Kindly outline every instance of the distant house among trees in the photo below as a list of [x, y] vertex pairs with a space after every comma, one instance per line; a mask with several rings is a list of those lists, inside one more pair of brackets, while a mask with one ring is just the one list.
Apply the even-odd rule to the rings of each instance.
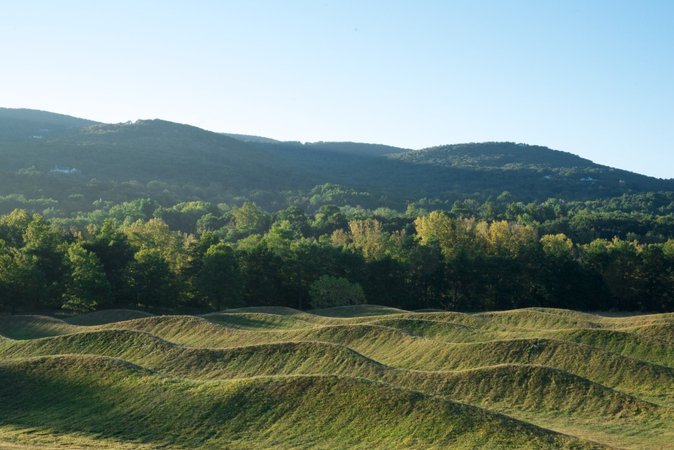
[[71, 168], [55, 166], [55, 167], [51, 169], [48, 173], [51, 175], [74, 175], [81, 174], [80, 170], [75, 168]]

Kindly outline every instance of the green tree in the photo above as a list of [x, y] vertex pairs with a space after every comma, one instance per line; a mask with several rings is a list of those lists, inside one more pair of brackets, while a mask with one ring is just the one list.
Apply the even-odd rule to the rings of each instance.
[[316, 235], [330, 234], [337, 229], [345, 229], [348, 225], [347, 219], [340, 209], [340, 208], [334, 205], [322, 205], [314, 215], [311, 225]]
[[241, 207], [232, 209], [232, 216], [234, 220], [235, 229], [241, 234], [261, 233], [267, 230], [270, 222], [270, 218], [268, 214], [254, 203], [252, 202], [245, 202]]
[[297, 206], [291, 206], [287, 208], [278, 212], [277, 215], [277, 221], [282, 221], [287, 220], [290, 224], [293, 229], [301, 236], [306, 236], [309, 231], [309, 223], [306, 215], [302, 209]]
[[581, 247], [583, 261], [589, 267], [597, 271], [603, 279], [605, 285], [612, 295], [614, 307], [621, 309], [643, 308], [643, 298], [639, 298], [643, 295], [644, 282], [640, 272], [641, 259], [640, 254], [643, 247], [633, 242], [628, 242], [615, 237], [612, 241], [597, 239]]
[[312, 283], [309, 290], [311, 299], [310, 303], [313, 308], [324, 308], [338, 306], [362, 304], [367, 302], [362, 287], [357, 283], [353, 283], [344, 278], [328, 275], [324, 275]]
[[122, 229], [131, 244], [136, 248], [143, 250], [149, 250], [160, 253], [162, 257], [170, 266], [173, 271], [179, 272], [186, 263], [187, 249], [194, 238], [193, 236], [171, 230], [165, 222], [160, 219], [154, 218], [144, 222], [138, 221]]
[[151, 218], [154, 212], [159, 208], [159, 204], [154, 200], [146, 198], [147, 199], [138, 199], [126, 202], [120, 203], [111, 207], [109, 211], [109, 217], [115, 219], [118, 223], [129, 224], [139, 221], [146, 221]]
[[569, 258], [573, 258], [573, 242], [567, 236], [562, 233], [554, 235], [545, 235], [541, 237], [540, 241], [544, 254], [551, 257], [559, 259]]
[[69, 270], [69, 276], [63, 298], [63, 308], [75, 311], [90, 311], [109, 304], [111, 296], [111, 287], [106, 277], [103, 266], [95, 253], [87, 250], [79, 243], [74, 243], [67, 250], [67, 266]]
[[15, 248], [7, 246], [4, 241], [0, 240], [0, 305], [13, 314], [18, 310], [37, 309], [44, 304], [47, 293], [45, 276], [36, 263], [36, 257], [27, 254]]
[[237, 260], [232, 248], [223, 243], [217, 243], [209, 247], [203, 257], [201, 267], [198, 273], [196, 283], [198, 293], [210, 307], [216, 310], [220, 310], [226, 307], [236, 307], [242, 305], [242, 282]]
[[63, 275], [67, 272], [65, 265], [65, 251], [67, 247], [66, 238], [61, 230], [54, 226], [41, 216], [36, 214], [32, 218], [25, 231], [23, 237], [24, 246], [21, 251], [32, 258], [32, 261], [42, 273], [47, 292], [44, 306], [55, 307], [59, 306], [65, 279]]
[[111, 306], [124, 306], [126, 302], [125, 293], [127, 282], [126, 276], [129, 265], [134, 261], [135, 250], [125, 234], [117, 228], [113, 220], [108, 219], [100, 226], [90, 226], [89, 230], [90, 238], [82, 242], [83, 247], [96, 255], [102, 266], [109, 284], [111, 292]]
[[176, 230], [188, 233], [195, 233], [201, 217], [207, 214], [213, 215], [218, 212], [216, 207], [208, 202], [200, 201], [187, 202], [179, 203], [169, 208], [159, 208], [153, 213], [154, 217], [162, 219], [172, 230]]
[[17, 248], [24, 246], [23, 236], [28, 226], [32, 219], [30, 214], [22, 209], [15, 209], [10, 213], [0, 217], [0, 239], [4, 240], [8, 245]]
[[300, 238], [300, 232], [294, 228], [290, 222], [286, 220], [282, 220], [273, 224], [271, 228], [264, 236], [264, 241], [270, 251], [281, 256], [287, 256], [290, 251], [291, 245], [293, 242]]
[[180, 291], [178, 279], [159, 249], [143, 249], [134, 254], [134, 260], [130, 265], [128, 269], [129, 282], [128, 287], [130, 291], [129, 295], [134, 305], [169, 308], [176, 305]]

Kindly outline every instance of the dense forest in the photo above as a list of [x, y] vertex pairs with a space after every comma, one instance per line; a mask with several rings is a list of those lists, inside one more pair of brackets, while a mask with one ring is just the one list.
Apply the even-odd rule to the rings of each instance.
[[[668, 225], [656, 218], [646, 235], [655, 242], [640, 243], [630, 225], [621, 215], [579, 213], [566, 220], [559, 218], [541, 224], [530, 218], [543, 210], [555, 215], [554, 204], [526, 205], [511, 203], [503, 211], [490, 210], [491, 217], [469, 216], [463, 211], [417, 211], [412, 204], [405, 214], [383, 209], [372, 211], [323, 206], [310, 216], [296, 206], [270, 214], [249, 201], [225, 211], [205, 202], [184, 203], [171, 208], [160, 207], [148, 199], [111, 207], [112, 213], [100, 223], [91, 222], [82, 227], [67, 226], [18, 209], [0, 218], [0, 307], [9, 313], [61, 309], [83, 311], [106, 308], [140, 308], [159, 311], [204, 311], [251, 305], [275, 305], [301, 308], [333, 306], [368, 302], [411, 309], [437, 308], [470, 311], [536, 306], [564, 307], [589, 310], [604, 309], [661, 311], [674, 310], [674, 241], [670, 215]], [[608, 237], [615, 230], [629, 238]], [[559, 230], [569, 226], [570, 235]], [[487, 213], [489, 204], [479, 209]]]
[[131, 307], [162, 311], [205, 311], [245, 305], [281, 305], [304, 308], [366, 302], [412, 309], [438, 308], [471, 311], [532, 306], [550, 306], [581, 309], [674, 310], [674, 183], [598, 165], [569, 153], [514, 143], [461, 144], [414, 151], [373, 144], [279, 142], [266, 138], [216, 133], [159, 120], [110, 125], [40, 111], [0, 109], [0, 299], [0, 309], [11, 312], [74, 310]]

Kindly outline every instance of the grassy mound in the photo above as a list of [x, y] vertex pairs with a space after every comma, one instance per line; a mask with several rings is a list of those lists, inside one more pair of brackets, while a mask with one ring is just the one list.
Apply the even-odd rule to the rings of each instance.
[[59, 335], [76, 332], [78, 328], [59, 319], [46, 316], [12, 315], [0, 315], [0, 335], [13, 339], [28, 339]]
[[152, 314], [143, 311], [123, 309], [116, 309], [108, 310], [98, 311], [82, 314], [68, 318], [66, 322], [76, 325], [98, 325], [116, 322], [123, 321], [152, 316]]
[[498, 334], [494, 332], [486, 330], [481, 330], [469, 325], [446, 321], [422, 319], [423, 318], [392, 318], [369, 322], [373, 325], [388, 327], [397, 329], [414, 336], [436, 339], [451, 342], [468, 342], [485, 341], [497, 339]]
[[474, 316], [483, 320], [483, 325], [488, 328], [505, 329], [522, 329], [529, 330], [577, 328], [581, 327], [586, 328], [591, 328], [596, 325], [588, 316], [572, 314], [563, 315], [554, 310], [550, 311], [543, 309], [525, 308], [516, 310], [481, 313]]
[[[622, 448], [674, 448], [674, 315], [610, 316], [541, 308], [478, 314], [433, 311], [413, 312], [366, 305], [307, 312], [284, 308], [247, 308], [197, 316], [152, 316], [132, 311], [109, 311], [62, 320], [41, 316], [0, 316], [0, 373], [34, 380], [33, 385], [17, 383], [26, 397], [31, 389], [45, 400], [44, 410], [26, 408], [23, 416], [6, 377], [4, 396], [12, 406], [0, 407], [0, 446], [48, 445], [72, 448], [241, 447], [418, 447], [560, 448], [595, 441]], [[79, 409], [116, 423], [108, 430], [82, 412], [82, 423], [69, 423], [67, 414], [79, 421]], [[59, 389], [72, 393], [73, 399], [60, 398]], [[169, 404], [180, 417], [169, 418]], [[514, 435], [504, 434], [503, 428], [519, 430]], [[573, 435], [578, 441], [549, 431]], [[140, 403], [143, 398], [158, 410]], [[42, 393], [42, 383], [53, 388]], [[98, 412], [105, 405], [111, 412]]]
[[224, 382], [190, 382], [178, 379], [164, 379], [108, 358], [72, 356], [0, 363], [0, 396], [8, 401], [0, 403], [0, 415], [6, 423], [29, 428], [49, 428], [55, 436], [77, 434], [165, 447], [262, 448], [320, 447], [325, 448], [537, 448], [597, 448], [593, 444], [546, 430], [477, 408], [357, 379], [319, 376], [248, 379]]
[[412, 336], [398, 329], [369, 325], [340, 325], [280, 333], [255, 334], [251, 339], [272, 341], [276, 339], [324, 341], [345, 345], [368, 357], [390, 366], [410, 369], [439, 371], [467, 369], [504, 364], [517, 364], [542, 365], [560, 369], [629, 393], [671, 397], [674, 401], [674, 369], [606, 351], [587, 345], [555, 339], [510, 339], [482, 342], [453, 344]]
[[674, 322], [670, 323], [659, 323], [623, 329], [631, 333], [646, 339], [656, 340], [665, 344], [665, 347], [669, 347], [674, 346]]
[[298, 315], [303, 316], [308, 313], [295, 309], [287, 307], [277, 306], [261, 306], [259, 307], [247, 307], [227, 309], [222, 313], [262, 313], [280, 315], [285, 316], [289, 316]]
[[5, 341], [0, 344], [0, 354], [3, 360], [39, 356], [73, 354], [99, 355], [120, 358], [146, 366], [151, 361], [155, 363], [162, 360], [174, 349], [176, 345], [147, 333], [125, 330], [104, 330], [71, 334], [23, 341]]
[[312, 314], [327, 317], [349, 317], [372, 316], [405, 313], [406, 311], [401, 309], [383, 306], [362, 304], [362, 305], [343, 306], [321, 309], [316, 309], [311, 311]]
[[228, 340], [227, 336], [236, 330], [231, 331], [226, 327], [220, 326], [200, 317], [188, 316], [154, 316], [152, 317], [144, 318], [108, 324], [98, 327], [98, 329], [119, 329], [139, 331], [152, 334], [167, 340], [184, 345], [207, 347], [212, 347], [217, 346], [219, 341], [224, 340]]
[[[674, 369], [607, 352], [585, 345], [561, 341], [542, 339], [520, 339], [478, 343], [460, 344], [434, 345], [424, 342], [417, 342], [405, 348], [399, 347], [397, 351], [387, 350], [374, 355], [356, 345], [352, 346], [365, 355], [376, 359], [386, 364], [422, 370], [448, 370], [467, 369], [504, 364], [519, 364], [542, 365], [563, 370], [619, 390], [633, 394], [659, 398], [663, 401], [670, 402], [674, 401]], [[421, 347], [426, 350], [422, 355]]]
[[191, 348], [176, 345], [148, 333], [128, 330], [103, 330], [25, 341], [6, 341], [0, 343], [0, 355], [4, 360], [50, 355], [81, 354], [120, 358], [165, 374], [200, 379], [219, 379], [271, 375], [328, 374], [358, 376], [376, 379], [385, 367], [348, 348], [338, 345], [319, 342], [288, 342], [221, 349]]
[[650, 331], [644, 336], [630, 331], [608, 329], [581, 329], [553, 333], [554, 338], [580, 343], [607, 351], [665, 366], [674, 367], [674, 355], [667, 340], [666, 328], [661, 325], [649, 325], [643, 328], [656, 328], [659, 332]]
[[295, 315], [281, 315], [266, 313], [213, 313], [200, 316], [209, 321], [221, 325], [234, 328], [249, 329], [287, 329], [311, 327], [316, 322], [299, 314]]
[[500, 410], [516, 408], [525, 411], [543, 412], [565, 415], [569, 414], [580, 417], [595, 418], [599, 416], [604, 420], [641, 417], [647, 420], [662, 416], [672, 417], [671, 412], [667, 409], [606, 387], [602, 385], [564, 371], [543, 366], [509, 364], [460, 371], [444, 372], [398, 371], [385, 374], [387, 381], [403, 386], [408, 386], [429, 394], [445, 396], [463, 402]]
[[412, 389], [429, 394], [447, 396], [467, 403], [488, 405], [492, 407], [515, 406], [523, 410], [567, 411], [576, 415], [592, 416], [600, 412], [605, 417], [619, 417], [651, 411], [655, 406], [572, 374], [548, 367], [524, 365], [507, 365], [449, 372], [433, 372], [398, 369], [385, 366], [342, 345], [308, 341], [262, 344], [222, 349], [186, 348], [166, 341], [148, 333], [128, 330], [105, 330], [26, 341], [7, 341], [0, 343], [0, 356], [5, 360], [48, 355], [82, 354], [121, 358], [163, 374], [198, 379], [224, 379], [279, 375], [332, 374], [366, 378]]

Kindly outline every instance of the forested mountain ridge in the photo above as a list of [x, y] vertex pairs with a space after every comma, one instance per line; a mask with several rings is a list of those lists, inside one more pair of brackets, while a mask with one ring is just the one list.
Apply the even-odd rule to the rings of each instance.
[[[251, 186], [258, 187], [258, 179], [272, 177], [284, 166], [283, 161], [254, 147], [220, 134], [206, 131], [195, 127], [159, 120], [142, 120], [131, 123], [111, 124], [92, 123], [85, 126], [68, 128], [69, 132], [53, 137], [46, 133], [42, 136], [27, 133], [23, 142], [5, 140], [5, 134], [0, 135], [1, 155], [4, 168], [17, 170], [23, 167], [34, 167], [39, 171], [48, 171], [55, 166], [76, 168], [88, 179], [93, 177], [104, 180], [149, 180], [177, 181], [198, 180], [202, 183], [217, 181], [236, 184], [244, 182], [235, 178], [245, 176]], [[33, 124], [35, 134], [48, 122], [24, 121], [23, 125]], [[284, 167], [283, 176], [274, 181], [279, 184], [293, 171], [291, 167]], [[11, 126], [21, 121], [13, 120]]]
[[568, 152], [553, 150], [542, 146], [505, 142], [485, 142], [481, 143], [458, 144], [433, 147], [414, 152], [407, 152], [396, 156], [401, 159], [412, 162], [454, 167], [469, 168], [477, 170], [528, 168], [534, 170], [556, 170], [564, 168], [589, 169], [599, 170], [604, 169], [610, 169], [598, 165], [589, 160]]
[[20, 109], [0, 108], [0, 136], [3, 142], [8, 141], [12, 141], [19, 142], [29, 140], [39, 140], [52, 138], [63, 135], [84, 127], [96, 124], [96, 122], [64, 115], [41, 111], [26, 109]]
[[627, 193], [673, 189], [674, 181], [658, 179], [623, 170], [597, 164], [591, 161], [568, 152], [554, 150], [541, 146], [507, 142], [487, 142], [449, 145], [391, 155], [391, 157], [409, 163], [470, 172], [469, 186], [494, 193], [500, 190], [505, 190], [530, 200], [542, 197], [558, 197], [570, 199], [587, 199], [593, 197], [602, 198], [621, 195]]
[[436, 204], [448, 204], [469, 198], [482, 202], [508, 191], [511, 200], [542, 201], [552, 197], [568, 200], [592, 200], [645, 192], [672, 191], [674, 181], [658, 179], [596, 164], [572, 154], [537, 146], [509, 143], [476, 143], [412, 150], [382, 145], [347, 142], [321, 142], [313, 143], [283, 142], [261, 137], [210, 132], [196, 127], [159, 120], [146, 120], [116, 124], [105, 124], [41, 111], [0, 109], [0, 196], [14, 196], [11, 203], [34, 201], [42, 206], [49, 205], [67, 214], [74, 211], [90, 211], [94, 201], [118, 202], [150, 197], [168, 206], [182, 201], [239, 202], [243, 198], [252, 199], [269, 209], [279, 209], [293, 203], [297, 197], [315, 196], [312, 189], [326, 183], [341, 186], [349, 198], [359, 198], [357, 204], [367, 207], [388, 206], [402, 211], [410, 202], [426, 199]]

